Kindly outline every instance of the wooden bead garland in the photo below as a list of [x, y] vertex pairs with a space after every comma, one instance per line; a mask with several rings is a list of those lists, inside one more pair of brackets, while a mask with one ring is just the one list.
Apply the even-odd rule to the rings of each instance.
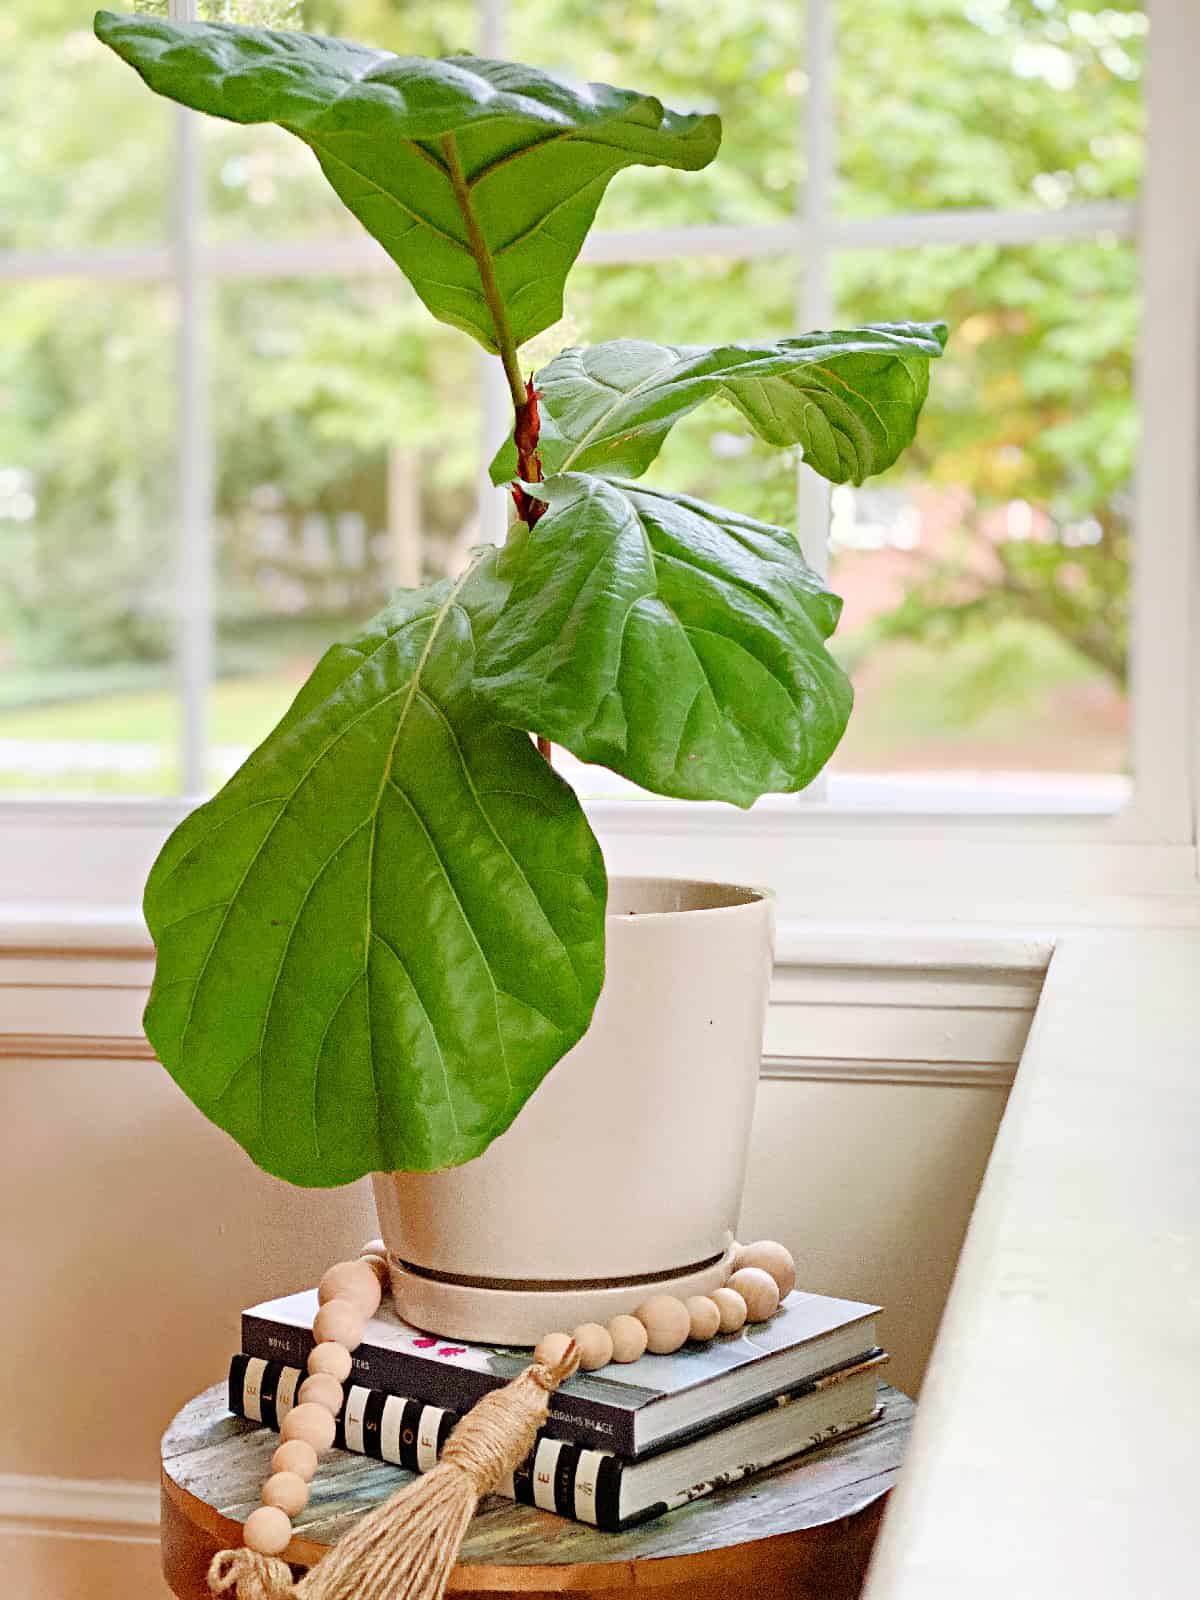
[[248, 1516], [243, 1529], [243, 1542], [247, 1548], [265, 1555], [279, 1555], [287, 1548], [292, 1536], [292, 1526], [290, 1516], [278, 1507], [262, 1505]]
[[562, 1332], [553, 1332], [543, 1336], [534, 1349], [534, 1360], [549, 1364], [553, 1364], [562, 1358], [570, 1342], [570, 1335]]
[[727, 1287], [723, 1287], [713, 1291], [710, 1297], [718, 1309], [719, 1319], [719, 1331], [724, 1334], [739, 1332], [745, 1324], [748, 1314], [748, 1306], [736, 1290]]
[[366, 1318], [355, 1304], [342, 1298], [333, 1298], [321, 1306], [313, 1322], [313, 1334], [318, 1343], [331, 1342], [342, 1344], [350, 1353], [361, 1343]]
[[[282, 1419], [280, 1444], [272, 1457], [272, 1471], [262, 1490], [262, 1504], [247, 1517], [242, 1535], [246, 1549], [267, 1556], [281, 1556], [292, 1539], [292, 1518], [306, 1506], [320, 1453], [332, 1446], [344, 1397], [343, 1386], [353, 1371], [352, 1351], [362, 1342], [365, 1321], [377, 1311], [390, 1274], [383, 1240], [371, 1240], [356, 1260], [337, 1263], [324, 1274], [318, 1290], [319, 1308], [312, 1325], [315, 1342], [295, 1407]], [[570, 1334], [558, 1331], [544, 1335], [533, 1352], [536, 1360], [553, 1366], [575, 1344], [583, 1371], [597, 1370], [610, 1362], [625, 1363], [639, 1359], [647, 1350], [666, 1355], [690, 1340], [704, 1342], [719, 1333], [734, 1334], [747, 1322], [767, 1321], [795, 1284], [795, 1262], [785, 1247], [773, 1240], [734, 1246], [731, 1276], [722, 1288], [684, 1300], [668, 1294], [651, 1295], [630, 1314], [615, 1315], [607, 1324], [583, 1323]]]
[[303, 1439], [291, 1439], [280, 1444], [274, 1453], [271, 1464], [273, 1473], [294, 1473], [308, 1483], [316, 1473], [318, 1463], [317, 1451]]
[[315, 1403], [326, 1409], [335, 1417], [340, 1413], [343, 1401], [343, 1392], [342, 1383], [329, 1374], [320, 1373], [308, 1376], [300, 1385], [296, 1399], [301, 1403]]
[[619, 1314], [608, 1321], [607, 1330], [613, 1342], [613, 1361], [624, 1364], [637, 1360], [647, 1351], [647, 1336], [645, 1326], [632, 1314]]
[[765, 1269], [754, 1267], [743, 1267], [732, 1274], [725, 1287], [739, 1294], [747, 1305], [748, 1319], [752, 1322], [762, 1322], [768, 1320], [777, 1309], [781, 1298], [777, 1281]]
[[572, 1336], [580, 1352], [580, 1368], [585, 1371], [597, 1370], [613, 1361], [614, 1343], [611, 1333], [601, 1323], [589, 1322], [577, 1326], [573, 1331]]
[[272, 1474], [264, 1485], [261, 1497], [264, 1505], [276, 1507], [291, 1517], [303, 1510], [309, 1500], [309, 1486], [306, 1480], [294, 1472], [284, 1471]]
[[318, 1302], [322, 1305], [335, 1299], [346, 1299], [361, 1312], [364, 1318], [372, 1317], [378, 1309], [382, 1298], [382, 1284], [371, 1262], [360, 1259], [353, 1262], [341, 1262], [330, 1268], [323, 1276], [318, 1287]]
[[766, 1271], [777, 1283], [781, 1301], [795, 1288], [796, 1276], [794, 1260], [785, 1247], [777, 1242], [768, 1239], [737, 1247], [733, 1261], [733, 1268], [735, 1272], [744, 1267], [755, 1267]]
[[689, 1337], [694, 1342], [706, 1342], [715, 1336], [719, 1330], [721, 1318], [720, 1309], [710, 1297], [700, 1295], [689, 1297], [684, 1304], [690, 1318]]
[[335, 1419], [331, 1413], [318, 1403], [310, 1402], [298, 1405], [288, 1412], [280, 1427], [280, 1436], [284, 1441], [298, 1439], [310, 1445], [318, 1454], [332, 1446], [336, 1431]]
[[342, 1385], [349, 1376], [353, 1368], [353, 1359], [349, 1350], [333, 1340], [315, 1345], [307, 1360], [307, 1370], [310, 1375], [328, 1375]]
[[690, 1317], [686, 1305], [677, 1297], [667, 1294], [651, 1295], [636, 1308], [634, 1314], [646, 1327], [648, 1351], [655, 1354], [669, 1354], [680, 1348], [688, 1339], [690, 1332]]

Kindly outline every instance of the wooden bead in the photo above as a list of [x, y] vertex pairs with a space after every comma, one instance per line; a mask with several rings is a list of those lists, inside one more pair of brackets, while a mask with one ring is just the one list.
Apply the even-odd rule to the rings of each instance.
[[571, 1335], [560, 1331], [545, 1334], [534, 1349], [534, 1360], [551, 1366], [561, 1360], [571, 1340]]
[[370, 1255], [386, 1258], [387, 1250], [383, 1238], [374, 1238], [365, 1242], [358, 1253], [360, 1258]]
[[289, 1411], [281, 1424], [280, 1433], [283, 1440], [299, 1439], [309, 1444], [318, 1453], [332, 1446], [336, 1432], [334, 1418], [324, 1407], [311, 1403], [303, 1403]]
[[719, 1329], [721, 1333], [728, 1334], [740, 1331], [747, 1319], [748, 1312], [746, 1302], [738, 1292], [727, 1286], [713, 1291], [711, 1298], [718, 1308], [720, 1319]]
[[273, 1506], [261, 1506], [246, 1519], [243, 1530], [243, 1541], [246, 1548], [264, 1555], [279, 1555], [286, 1549], [292, 1538], [292, 1525], [289, 1517], [283, 1510]]
[[383, 1290], [378, 1275], [369, 1262], [359, 1260], [338, 1263], [326, 1271], [318, 1285], [318, 1299], [321, 1306], [335, 1299], [344, 1299], [359, 1309], [364, 1318], [372, 1316], [379, 1307]]
[[747, 1266], [736, 1271], [729, 1279], [726, 1287], [738, 1293], [746, 1304], [749, 1320], [756, 1323], [768, 1320], [778, 1308], [780, 1298], [778, 1286], [772, 1276], [761, 1268]]
[[353, 1368], [353, 1360], [349, 1351], [344, 1345], [333, 1341], [327, 1341], [315, 1346], [307, 1358], [307, 1370], [310, 1375], [328, 1375], [340, 1384], [345, 1382], [350, 1375]]
[[776, 1281], [781, 1301], [794, 1289], [796, 1281], [796, 1271], [794, 1259], [786, 1247], [776, 1241], [760, 1240], [747, 1245], [739, 1245], [733, 1259], [734, 1271], [747, 1267], [754, 1267], [765, 1271]]
[[317, 1344], [329, 1341], [341, 1344], [349, 1351], [355, 1350], [362, 1341], [365, 1319], [358, 1306], [347, 1300], [339, 1297], [330, 1300], [321, 1306], [313, 1322], [313, 1334]]
[[572, 1336], [580, 1352], [580, 1368], [584, 1371], [595, 1371], [613, 1361], [614, 1342], [607, 1328], [594, 1322], [578, 1325], [573, 1331]]
[[719, 1308], [712, 1299], [706, 1296], [693, 1296], [686, 1299], [685, 1306], [690, 1319], [689, 1338], [697, 1342], [706, 1342], [714, 1337], [720, 1328], [721, 1314]]
[[297, 1397], [299, 1403], [310, 1403], [318, 1405], [329, 1412], [335, 1418], [340, 1413], [344, 1398], [342, 1384], [328, 1374], [315, 1374], [306, 1378], [300, 1386]]
[[370, 1266], [379, 1281], [381, 1289], [381, 1295], [386, 1293], [390, 1288], [391, 1272], [387, 1257], [378, 1255], [365, 1255], [358, 1258], [364, 1263]]
[[639, 1359], [647, 1350], [647, 1333], [644, 1325], [637, 1317], [627, 1314], [620, 1314], [610, 1319], [606, 1329], [612, 1341], [613, 1349], [612, 1360], [619, 1363], [628, 1363]]
[[273, 1472], [277, 1474], [286, 1473], [296, 1475], [306, 1482], [312, 1481], [318, 1467], [318, 1455], [312, 1445], [298, 1438], [285, 1441], [280, 1444], [273, 1454], [271, 1464]]
[[654, 1354], [669, 1354], [682, 1347], [690, 1334], [690, 1315], [683, 1301], [672, 1295], [661, 1294], [650, 1297], [635, 1309], [634, 1314], [646, 1328], [648, 1349]]
[[281, 1471], [269, 1477], [263, 1487], [261, 1497], [264, 1506], [276, 1507], [290, 1517], [303, 1510], [309, 1500], [309, 1486], [306, 1480], [295, 1472]]

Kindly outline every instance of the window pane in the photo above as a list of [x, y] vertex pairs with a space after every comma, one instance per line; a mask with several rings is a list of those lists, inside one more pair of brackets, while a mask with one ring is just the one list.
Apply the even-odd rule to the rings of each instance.
[[1133, 248], [1110, 238], [1090, 243], [1049, 242], [1022, 249], [972, 247], [847, 254], [836, 263], [840, 311], [846, 319], [943, 315], [952, 327], [947, 357], [935, 366], [917, 443], [879, 484], [834, 490], [833, 585], [846, 599], [839, 646], [854, 672], [858, 704], [838, 760], [841, 770], [1118, 773], [1126, 770], [1130, 478], [1136, 439], [1131, 377], [1138, 316]]
[[838, 42], [837, 104], [840, 208], [846, 216], [960, 207], [1048, 208], [1135, 196], [1142, 160], [1142, 94], [1147, 22], [1143, 6], [1131, 0], [835, 0]]
[[[713, 259], [634, 267], [577, 267], [568, 283], [565, 319], [526, 348], [535, 367], [560, 347], [621, 338], [638, 338], [666, 344], [728, 343], [776, 339], [794, 331], [794, 264], [783, 259], [734, 262]], [[730, 403], [711, 400], [672, 430], [660, 456], [646, 475], [645, 481], [730, 506], [747, 514], [795, 527], [796, 455], [761, 444], [742, 416]]]
[[598, 81], [655, 94], [676, 111], [718, 110], [724, 122], [723, 144], [717, 160], [700, 174], [637, 168], [618, 173], [599, 211], [598, 226], [609, 229], [779, 220], [795, 210], [799, 163], [796, 133], [803, 85], [801, 8], [788, 0], [762, 0], [754, 5], [678, 0], [607, 0], [509, 0], [508, 54], [571, 78]]
[[0, 584], [0, 790], [11, 793], [164, 793], [177, 789], [178, 714], [169, 659], [173, 597], [167, 520], [172, 458], [171, 299], [164, 290], [51, 281], [6, 289], [0, 300]]
[[[307, 236], [363, 236], [361, 225], [341, 203], [323, 177], [310, 150], [293, 136], [271, 126], [242, 127], [208, 118], [204, 125], [210, 215], [206, 223], [210, 236], [219, 239], [262, 237], [278, 240]], [[208, 13], [241, 22], [269, 19], [270, 25], [334, 34], [399, 53], [436, 55], [478, 49], [479, 23], [472, 0], [439, 0], [436, 6], [416, 0], [209, 0]]]
[[467, 341], [435, 324], [398, 277], [393, 279], [276, 281], [225, 285], [219, 293], [214, 373], [217, 411], [218, 680], [212, 691], [212, 783], [222, 781], [276, 722], [324, 648], [381, 607], [392, 589], [459, 571], [478, 536], [477, 499], [480, 444], [475, 353]]
[[172, 121], [167, 106], [136, 86], [129, 69], [92, 37], [93, 4], [75, 0], [5, 0], [0, 9], [0, 248], [45, 251], [161, 238], [167, 216]]

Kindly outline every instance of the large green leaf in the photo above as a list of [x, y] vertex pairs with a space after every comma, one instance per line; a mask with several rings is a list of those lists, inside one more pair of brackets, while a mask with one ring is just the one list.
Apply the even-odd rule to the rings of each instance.
[[145, 1027], [165, 1067], [203, 1112], [237, 1139], [260, 1166], [297, 1184], [341, 1184], [371, 1170], [429, 1170], [470, 1160], [507, 1127], [548, 1070], [584, 1032], [602, 982], [606, 882], [600, 851], [573, 793], [539, 756], [526, 735], [496, 722], [471, 691], [474, 632], [461, 583], [404, 594], [356, 639], [327, 652], [284, 721], [215, 798], [188, 818], [167, 843], [150, 876], [144, 905], [159, 957]]
[[687, 498], [571, 472], [526, 488], [550, 507], [531, 531], [521, 527], [502, 556], [510, 597], [478, 651], [476, 687], [501, 716], [664, 795], [750, 804], [763, 793], [793, 791], [808, 784], [829, 757], [844, 729], [853, 696], [848, 681], [823, 645], [837, 622], [841, 602], [810, 572], [790, 532]]
[[[703, 401], [721, 395], [733, 403], [766, 442], [780, 446], [801, 445], [807, 462], [829, 481], [858, 483], [890, 466], [911, 441], [927, 391], [929, 361], [943, 353], [946, 325], [897, 323], [810, 334], [763, 345], [672, 347], [625, 339], [561, 352], [537, 374], [541, 416], [540, 454], [546, 474], [576, 469], [613, 477], [639, 477], [656, 457], [669, 430]], [[499, 451], [491, 470], [496, 483], [511, 479], [516, 471], [516, 450], [510, 441]]]
[[187, 106], [241, 123], [276, 122], [311, 146], [335, 191], [405, 272], [432, 313], [496, 350], [502, 342], [496, 319], [506, 316], [512, 338], [518, 345], [561, 317], [563, 286], [610, 178], [634, 163], [697, 170], [713, 159], [721, 137], [718, 118], [669, 112], [653, 97], [596, 84], [575, 88], [526, 66], [465, 56], [437, 59], [397, 56], [336, 39], [213, 23], [176, 24], [161, 18], [98, 13], [96, 34], [135, 67], [152, 89]]

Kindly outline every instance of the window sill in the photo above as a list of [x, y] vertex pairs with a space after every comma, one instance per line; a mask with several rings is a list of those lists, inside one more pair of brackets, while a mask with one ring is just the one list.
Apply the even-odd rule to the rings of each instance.
[[1200, 1194], [1193, 1147], [1200, 1106], [1195, 1057], [1200, 1030], [1200, 937], [1185, 932], [1068, 936], [1057, 945], [972, 1221], [922, 1396], [912, 1447], [877, 1550], [864, 1600], [932, 1600], [968, 1594], [976, 1600], [1057, 1600], [1062, 1594], [1183, 1596], [1192, 1592], [1195, 1542], [1187, 1507], [1194, 1466], [1193, 1343], [1197, 1290], [1194, 1242], [1200, 1232]]
[[[1161, 827], [1133, 807], [1116, 815], [1095, 812], [945, 811], [867, 805], [860, 790], [858, 807], [785, 798], [765, 801], [752, 809], [650, 800], [600, 800], [586, 806], [613, 874], [734, 879], [773, 887], [782, 922], [1055, 930], [1071, 926], [1200, 925], [1200, 887], [1190, 827]], [[167, 833], [191, 807], [183, 800], [10, 803], [0, 804], [0, 878], [6, 901], [33, 907], [75, 906], [120, 923], [140, 902], [146, 875]]]

